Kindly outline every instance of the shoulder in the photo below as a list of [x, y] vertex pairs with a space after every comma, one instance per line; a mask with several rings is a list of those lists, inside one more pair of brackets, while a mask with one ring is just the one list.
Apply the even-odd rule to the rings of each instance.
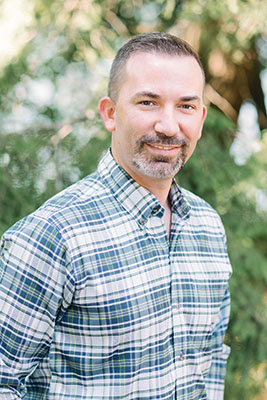
[[212, 212], [217, 214], [217, 213], [213, 207], [206, 201], [202, 198], [188, 190], [180, 186], [179, 187], [179, 188], [182, 194], [185, 199], [190, 205], [193, 210], [197, 209], [206, 209]]
[[97, 203], [99, 198], [101, 198], [107, 194], [107, 190], [106, 186], [102, 182], [100, 176], [95, 172], [72, 185], [57, 194], [50, 199], [45, 202], [41, 207], [34, 212], [35, 215], [46, 215], [46, 217], [53, 220], [59, 218], [60, 220], [60, 215], [68, 214], [72, 209], [72, 212], [85, 209], [92, 204]]
[[68, 225], [79, 221], [85, 215], [90, 217], [92, 207], [96, 209], [100, 198], [103, 199], [108, 196], [108, 191], [96, 172], [95, 172], [65, 189], [46, 201], [45, 203], [32, 213], [20, 220], [5, 232], [4, 237], [10, 237], [24, 234], [28, 236], [36, 236], [42, 232], [42, 237], [48, 236], [58, 242]]
[[190, 206], [191, 210], [191, 220], [195, 221], [195, 223], [199, 223], [202, 225], [206, 225], [211, 227], [215, 227], [221, 231], [224, 236], [225, 233], [223, 225], [220, 217], [218, 213], [207, 201], [186, 189], [179, 187], [184, 198]]

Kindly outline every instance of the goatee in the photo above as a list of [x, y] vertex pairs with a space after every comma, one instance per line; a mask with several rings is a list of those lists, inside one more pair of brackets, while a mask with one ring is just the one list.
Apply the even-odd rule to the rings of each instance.
[[[164, 135], [159, 133], [155, 136], [145, 136], [141, 138], [137, 141], [134, 149], [133, 164], [138, 170], [144, 174], [153, 178], [157, 178], [161, 179], [174, 177], [184, 165], [186, 160], [187, 150], [189, 143], [188, 139], [183, 139], [176, 137], [167, 137]], [[152, 156], [146, 151], [145, 144], [151, 145], [156, 144], [158, 145], [179, 146], [180, 152], [178, 156], [173, 161], [170, 157], [161, 155], [159, 156]]]

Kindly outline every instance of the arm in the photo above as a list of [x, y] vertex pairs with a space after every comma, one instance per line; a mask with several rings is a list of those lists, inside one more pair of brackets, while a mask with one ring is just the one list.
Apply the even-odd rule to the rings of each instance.
[[210, 369], [208, 374], [205, 379], [208, 400], [223, 400], [224, 392], [224, 382], [226, 371], [226, 365], [228, 357], [230, 352], [230, 348], [224, 344], [224, 338], [228, 323], [230, 311], [230, 300], [229, 289], [227, 288], [217, 319], [213, 329], [212, 336], [212, 361]]
[[1, 245], [0, 256], [0, 384], [0, 399], [13, 400], [21, 398], [26, 391], [25, 380], [35, 369], [42, 358], [46, 356], [49, 351], [57, 316], [60, 310], [68, 306], [68, 302], [71, 296], [72, 285], [67, 273], [66, 264], [66, 253], [61, 236], [56, 229], [44, 221], [29, 217], [30, 221], [20, 222], [4, 235]]

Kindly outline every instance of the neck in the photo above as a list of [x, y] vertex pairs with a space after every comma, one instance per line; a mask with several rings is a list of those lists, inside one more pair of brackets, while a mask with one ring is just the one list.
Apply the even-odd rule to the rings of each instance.
[[157, 183], [157, 185], [153, 184], [153, 182], [149, 182], [147, 185], [141, 184], [140, 182], [140, 184], [153, 194], [159, 201], [162, 206], [165, 207], [168, 202], [168, 197], [171, 185], [171, 182], [165, 184], [161, 183]]
[[154, 195], [159, 201], [162, 206], [165, 207], [168, 201], [168, 197], [170, 189], [172, 182], [172, 178], [161, 179], [157, 179], [145, 176], [144, 175], [141, 180], [139, 176], [132, 176], [135, 181], [141, 186], [142, 186]]
[[170, 238], [171, 228], [172, 216], [172, 212], [170, 198], [168, 197], [166, 201], [164, 206], [165, 210], [164, 215], [163, 217], [167, 233], [169, 238]]
[[172, 182], [172, 177], [168, 178], [154, 178], [141, 173], [134, 168], [128, 167], [117, 158], [112, 150], [112, 155], [116, 162], [141, 186], [142, 186], [154, 195], [159, 201], [162, 206], [165, 207], [168, 197], [170, 189]]
[[172, 213], [171, 204], [169, 196], [169, 193], [171, 185], [172, 180], [160, 180], [160, 182], [159, 183], [157, 179], [157, 184], [155, 184], [151, 178], [145, 185], [143, 181], [141, 183], [137, 181], [137, 183], [138, 183], [144, 187], [154, 195], [160, 202], [160, 203], [164, 208], [165, 209], [163, 218], [167, 233], [170, 239], [171, 225]]

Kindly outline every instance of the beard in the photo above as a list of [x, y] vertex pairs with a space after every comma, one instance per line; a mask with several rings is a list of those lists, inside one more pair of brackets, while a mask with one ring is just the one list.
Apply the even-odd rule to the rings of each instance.
[[[182, 139], [173, 137], [171, 138], [164, 135], [158, 133], [155, 137], [145, 136], [139, 139], [136, 143], [134, 150], [133, 160], [133, 164], [139, 171], [148, 176], [152, 178], [162, 179], [165, 178], [171, 178], [175, 176], [185, 164], [187, 153], [187, 149], [189, 145], [189, 141], [186, 139]], [[148, 154], [144, 144], [171, 145], [176, 145], [180, 146], [180, 153], [174, 160], [167, 156], [152, 156]]]

